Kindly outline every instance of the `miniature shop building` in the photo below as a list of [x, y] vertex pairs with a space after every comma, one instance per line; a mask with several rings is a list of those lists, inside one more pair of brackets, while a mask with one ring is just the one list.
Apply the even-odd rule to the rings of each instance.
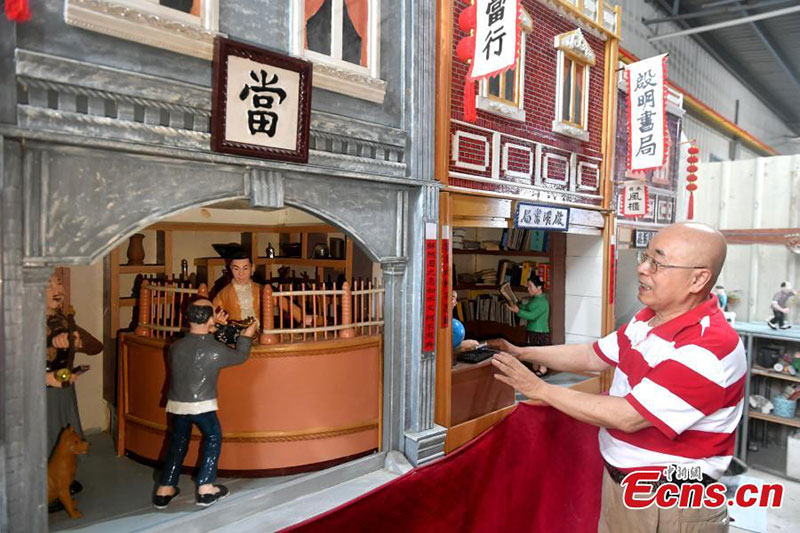
[[[614, 109], [616, 97], [615, 74], [620, 29], [619, 8], [608, 3], [522, 0], [519, 21], [523, 30], [516, 67], [500, 75], [475, 84], [476, 122], [464, 120], [464, 82], [469, 67], [456, 56], [457, 43], [468, 35], [455, 22], [469, 3], [456, 0], [444, 13], [442, 31], [451, 38], [440, 53], [439, 93], [450, 96], [439, 100], [437, 110], [437, 177], [444, 186], [440, 198], [440, 243], [448, 260], [444, 292], [458, 291], [457, 316], [465, 318], [466, 337], [481, 340], [500, 336], [516, 344], [525, 344], [525, 328], [504, 315], [497, 288], [505, 271], [537, 272], [545, 279], [545, 290], [550, 306], [550, 328], [552, 344], [589, 342], [607, 332], [613, 311], [605, 305], [608, 283], [612, 201], [609, 177], [614, 143]], [[504, 416], [515, 403], [514, 391], [493, 379], [490, 359], [476, 365], [452, 365], [450, 320], [442, 320], [439, 333], [436, 421], [448, 429], [446, 451], [452, 450]], [[546, 246], [533, 246], [536, 237], [514, 228], [517, 210], [524, 202], [542, 208], [569, 208], [569, 227], [567, 232], [545, 231]], [[520, 298], [526, 296], [523, 275], [509, 276]], [[594, 378], [579, 386], [601, 390], [603, 383]], [[488, 298], [496, 316], [479, 311]]]
[[[684, 114], [682, 94], [668, 86], [666, 107], [668, 146], [667, 164], [662, 167], [639, 173], [626, 172], [628, 152], [628, 130], [627, 123], [628, 111], [627, 86], [621, 71], [617, 104], [617, 124], [614, 163], [614, 199], [616, 223], [616, 257], [614, 263], [615, 279], [620, 279], [620, 273], [627, 274], [635, 272], [637, 265], [637, 253], [647, 247], [650, 240], [658, 230], [675, 222], [678, 209], [678, 197], [679, 177], [688, 144], [682, 144], [682, 118]], [[615, 327], [628, 322], [641, 307], [635, 286], [617, 282], [614, 293]], [[645, 182], [648, 194], [648, 207], [645, 216], [636, 217], [624, 215], [621, 206], [624, 184], [633, 181]]]
[[[376, 448], [375, 469], [382, 467], [382, 453], [399, 450], [415, 463], [441, 454], [443, 437], [433, 425], [433, 361], [419, 353], [421, 277], [422, 221], [436, 222], [432, 123], [434, 95], [434, 12], [412, 1], [364, 0], [360, 17], [340, 17], [342, 1], [304, 2], [244, 1], [231, 5], [205, 0], [188, 13], [153, 3], [119, 4], [105, 1], [67, 0], [32, 4], [32, 20], [20, 25], [0, 21], [0, 61], [5, 75], [0, 80], [0, 171], [2, 175], [3, 382], [4, 428], [0, 445], [4, 452], [3, 487], [7, 513], [2, 530], [45, 531], [44, 329], [45, 287], [54, 267], [105, 262], [105, 289], [111, 289], [110, 271], [126, 261], [113, 251], [126, 245], [130, 236], [184, 210], [226, 201], [241, 201], [251, 209], [270, 210], [294, 206], [345, 235], [379, 266], [383, 315], [380, 333], [335, 340], [306, 339], [302, 349], [307, 357], [280, 356], [294, 344], [288, 342], [262, 346], [248, 364], [272, 387], [281, 375], [303, 387], [303, 376], [325, 343], [350, 343], [349, 351], [370, 359], [372, 413], [345, 420], [323, 412], [314, 428], [345, 428], [369, 422], [368, 444], [333, 451], [336, 459]], [[314, 64], [309, 164], [286, 163], [214, 153], [209, 149], [212, 39], [218, 34], [308, 59]], [[112, 406], [112, 435], [125, 423], [116, 413], [136, 415], [143, 421], [135, 431], [128, 422], [122, 448], [146, 455], [135, 438], [151, 439], [164, 429], [150, 397], [143, 406], [124, 383]], [[133, 335], [121, 343], [130, 383], [144, 384], [135, 354], [152, 358], [156, 369], [160, 339]], [[125, 368], [115, 368], [113, 328], [106, 314], [104, 387], [107, 397], [118, 390]], [[307, 431], [311, 414], [297, 426], [229, 419], [225, 431], [243, 433]], [[230, 468], [267, 469], [324, 462], [335, 457], [313, 452], [280, 463], [234, 465]], [[329, 43], [303, 39], [308, 24], [332, 24]], [[143, 426], [156, 421], [148, 437]]]

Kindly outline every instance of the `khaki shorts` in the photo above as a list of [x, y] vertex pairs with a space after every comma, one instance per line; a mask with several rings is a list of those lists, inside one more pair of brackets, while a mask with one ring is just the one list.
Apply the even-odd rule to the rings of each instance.
[[621, 486], [613, 481], [608, 472], [604, 469], [602, 492], [602, 506], [598, 529], [599, 533], [624, 533], [651, 532], [664, 533], [668, 532], [691, 533], [712, 533], [729, 532], [729, 521], [726, 507], [715, 509], [704, 508], [690, 509], [680, 509], [676, 507], [669, 509], [661, 509], [654, 505], [644, 509], [627, 509], [623, 502], [623, 490]]

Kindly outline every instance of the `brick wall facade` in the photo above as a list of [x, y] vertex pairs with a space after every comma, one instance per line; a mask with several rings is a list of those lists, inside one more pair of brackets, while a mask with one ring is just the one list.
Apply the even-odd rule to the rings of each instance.
[[[532, 20], [532, 31], [526, 34], [524, 105], [525, 122], [503, 117], [481, 109], [477, 109], [477, 121], [472, 125], [463, 122], [463, 94], [468, 65], [457, 58], [454, 48], [466, 34], [455, 27], [453, 38], [451, 118], [452, 145], [450, 170], [457, 175], [450, 177], [450, 185], [517, 195], [547, 201], [563, 201], [599, 205], [601, 199], [588, 196], [599, 196], [601, 157], [605, 41], [598, 37], [592, 29], [582, 28], [583, 35], [595, 54], [596, 62], [590, 72], [588, 104], [588, 141], [584, 142], [552, 131], [556, 110], [556, 84], [558, 51], [554, 46], [554, 37], [579, 28], [578, 24], [563, 11], [539, 0], [520, 0]], [[465, 179], [466, 175], [536, 185], [541, 191]], [[454, 15], [456, 19], [469, 2], [454, 0]]]

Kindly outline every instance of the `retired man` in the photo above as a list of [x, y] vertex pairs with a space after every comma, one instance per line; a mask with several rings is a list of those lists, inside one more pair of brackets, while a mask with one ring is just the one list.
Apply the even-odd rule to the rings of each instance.
[[[592, 344], [520, 348], [498, 340], [491, 344], [507, 352], [496, 355], [493, 363], [502, 373], [495, 376], [532, 399], [542, 401], [575, 418], [600, 427], [599, 444], [605, 464], [599, 531], [682, 531], [686, 525], [698, 531], [728, 531], [727, 509], [660, 509], [655, 506], [633, 511], [623, 505], [621, 481], [630, 471], [680, 469], [702, 474], [701, 483], [708, 484], [721, 477], [734, 453], [735, 431], [742, 414], [746, 356], [738, 335], [725, 320], [711, 291], [726, 259], [726, 243], [719, 231], [697, 223], [680, 223], [662, 229], [639, 256], [638, 299], [646, 306], [624, 327]], [[518, 359], [565, 371], [602, 370], [614, 366], [614, 378], [608, 396], [584, 393], [548, 384], [526, 369]]]

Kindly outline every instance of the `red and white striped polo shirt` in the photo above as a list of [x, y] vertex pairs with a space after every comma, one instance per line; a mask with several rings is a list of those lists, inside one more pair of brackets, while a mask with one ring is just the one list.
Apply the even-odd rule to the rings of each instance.
[[719, 311], [716, 295], [685, 314], [653, 329], [647, 324], [655, 313], [648, 308], [643, 309], [626, 325], [595, 343], [594, 348], [599, 357], [616, 368], [609, 394], [624, 398], [654, 426], [632, 433], [601, 428], [599, 435], [600, 451], [608, 463], [622, 470], [657, 468], [672, 464], [699, 466], [705, 474], [718, 479], [727, 468], [734, 452], [735, 432], [742, 415], [744, 403], [744, 387], [747, 371], [745, 350], [739, 337]]

